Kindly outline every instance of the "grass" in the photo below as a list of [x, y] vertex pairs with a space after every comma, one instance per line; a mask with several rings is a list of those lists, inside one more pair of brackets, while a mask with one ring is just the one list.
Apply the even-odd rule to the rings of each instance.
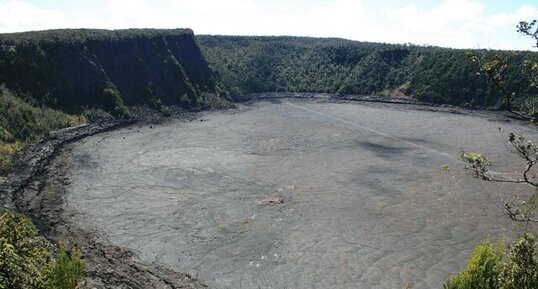
[[11, 163], [13, 155], [27, 144], [38, 140], [48, 136], [50, 132], [58, 129], [82, 124], [86, 122], [86, 118], [82, 116], [70, 115], [57, 110], [45, 107], [37, 107], [17, 97], [4, 86], [0, 86], [0, 170], [5, 170]]

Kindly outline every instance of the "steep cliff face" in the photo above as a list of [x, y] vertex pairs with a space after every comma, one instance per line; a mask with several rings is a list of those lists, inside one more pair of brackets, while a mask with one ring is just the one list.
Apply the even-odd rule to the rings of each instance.
[[125, 105], [144, 104], [179, 104], [185, 106], [195, 106], [205, 103], [209, 95], [223, 95], [216, 75], [209, 67], [196, 42], [192, 31], [187, 29], [159, 30], [154, 29], [105, 30], [81, 30], [54, 30], [0, 35], [0, 82], [20, 95], [24, 95], [38, 103], [63, 109], [70, 112], [78, 112], [84, 107], [98, 107], [121, 116], [125, 111]]

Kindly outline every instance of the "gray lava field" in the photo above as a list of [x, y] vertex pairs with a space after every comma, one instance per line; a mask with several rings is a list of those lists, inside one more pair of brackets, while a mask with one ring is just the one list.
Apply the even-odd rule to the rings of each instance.
[[[159, 125], [123, 128], [88, 137], [70, 145], [66, 152], [74, 162], [65, 176], [70, 179], [64, 205], [77, 212], [74, 219], [80, 226], [96, 234], [101, 240], [132, 251], [144, 262], [159, 264], [173, 270], [188, 273], [212, 288], [295, 288], [341, 288], [396, 289], [409, 285], [414, 289], [440, 288], [448, 276], [463, 269], [474, 245], [483, 238], [513, 237], [512, 226], [497, 207], [506, 192], [525, 191], [525, 187], [486, 183], [467, 175], [459, 158], [460, 149], [483, 152], [498, 166], [512, 172], [521, 168], [505, 146], [498, 128], [506, 132], [520, 132], [536, 140], [538, 135], [534, 128], [487, 113], [465, 111], [457, 113], [406, 105], [297, 99], [266, 99], [238, 105], [238, 109], [204, 112], [194, 121], [170, 121]], [[448, 164], [450, 171], [441, 171], [442, 164]]]

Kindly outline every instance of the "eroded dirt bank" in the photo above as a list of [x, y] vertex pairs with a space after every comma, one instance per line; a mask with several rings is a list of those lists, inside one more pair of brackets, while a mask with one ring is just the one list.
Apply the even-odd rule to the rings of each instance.
[[[66, 186], [66, 216], [95, 236], [97, 243], [112, 244], [132, 251], [144, 262], [191, 274], [214, 288], [404, 288], [408, 283], [414, 288], [439, 288], [448, 275], [462, 269], [473, 245], [486, 236], [511, 235], [510, 227], [497, 208], [499, 192], [518, 188], [480, 182], [465, 175], [457, 156], [461, 148], [487, 153], [499, 166], [516, 169], [513, 157], [506, 151], [497, 129], [521, 132], [536, 140], [536, 130], [488, 113], [458, 114], [400, 105], [335, 102], [326, 100], [270, 99], [245, 104], [232, 111], [205, 113], [198, 120], [190, 122], [176, 121], [150, 128], [116, 130], [90, 137], [69, 146], [53, 164], [62, 167], [65, 173], [61, 178]], [[453, 169], [445, 174], [439, 168], [446, 163]]]

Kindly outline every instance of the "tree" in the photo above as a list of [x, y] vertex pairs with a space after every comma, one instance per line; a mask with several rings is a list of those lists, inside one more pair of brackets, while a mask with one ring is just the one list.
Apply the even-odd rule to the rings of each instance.
[[0, 214], [0, 288], [5, 289], [10, 288], [14, 289], [35, 288], [45, 288], [50, 271], [51, 260], [49, 243], [42, 237], [38, 236], [35, 227], [29, 219], [22, 215], [8, 211], [2, 211]]
[[[501, 270], [484, 270], [484, 266], [479, 266], [469, 273], [472, 262], [477, 253], [473, 252], [467, 270], [448, 279], [445, 285], [445, 289], [481, 288], [524, 289], [538, 288], [538, 248], [535, 235], [530, 230], [530, 224], [538, 222], [536, 217], [538, 202], [538, 181], [536, 177], [536, 165], [538, 161], [538, 146], [532, 141], [527, 139], [523, 136], [509, 133], [506, 141], [514, 154], [520, 158], [524, 164], [522, 172], [515, 177], [493, 170], [490, 162], [485, 155], [478, 153], [469, 153], [462, 150], [461, 157], [466, 163], [465, 167], [473, 177], [490, 182], [510, 183], [526, 185], [534, 189], [527, 198], [514, 194], [503, 204], [503, 212], [510, 219], [516, 223], [521, 232], [517, 240], [510, 245], [510, 251], [504, 260], [500, 258]], [[461, 284], [479, 284], [484, 278], [497, 280], [496, 287], [459, 286]], [[479, 244], [475, 251], [484, 246], [484, 244]], [[490, 260], [485, 258], [489, 255], [480, 255], [485, 260]]]
[[538, 27], [534, 28], [537, 22], [537, 20], [532, 20], [530, 23], [526, 21], [521, 21], [517, 27], [517, 32], [518, 32], [531, 37], [536, 41], [536, 46], [534, 47], [538, 47]]
[[[461, 157], [466, 164], [465, 168], [470, 172], [473, 177], [481, 179], [485, 181], [523, 184], [532, 187], [533, 191], [526, 200], [521, 200], [520, 196], [514, 196], [503, 205], [504, 212], [512, 221], [522, 224], [523, 233], [526, 233], [530, 223], [538, 222], [535, 216], [538, 205], [538, 180], [536, 180], [536, 175], [535, 166], [538, 162], [538, 147], [534, 141], [526, 139], [523, 135], [517, 135], [513, 133], [509, 133], [506, 141], [512, 149], [512, 152], [524, 161], [524, 168], [520, 176], [514, 177], [507, 177], [507, 175], [495, 171], [491, 169], [491, 164], [487, 158], [483, 155], [478, 153], [470, 153], [462, 151]], [[484, 73], [492, 80], [493, 84], [503, 91], [506, 96], [505, 102], [509, 109], [515, 93], [511, 92], [507, 89], [506, 81], [502, 78], [502, 73], [508, 65], [496, 55], [493, 59], [482, 63], [482, 59], [475, 55], [471, 55], [469, 60], [479, 64], [480, 73]], [[538, 28], [534, 28], [538, 20], [534, 20], [530, 22], [522, 21], [517, 25], [517, 32], [532, 37], [538, 46]], [[523, 63], [527, 70], [525, 76], [527, 76], [532, 86], [538, 87], [538, 63], [533, 61], [528, 60]]]
[[[538, 116], [538, 105], [534, 102], [527, 100], [524, 101], [524, 113], [515, 111], [514, 102], [518, 96], [515, 91], [511, 89], [506, 76], [509, 65], [509, 60], [507, 54], [496, 53], [492, 54], [478, 53], [468, 53], [468, 58], [478, 66], [478, 74], [483, 75], [501, 92], [502, 98], [501, 108], [518, 114], [534, 121]], [[538, 62], [528, 59], [523, 62], [522, 66], [522, 70], [529, 87], [534, 89], [538, 88]], [[517, 32], [530, 37], [536, 42], [536, 47], [538, 47], [538, 27], [534, 28], [538, 21], [534, 20], [530, 22], [522, 21], [517, 25]]]
[[[490, 244], [485, 240], [477, 246], [470, 259], [466, 270], [449, 278], [444, 285], [444, 289], [477, 289], [481, 288], [502, 289], [538, 289], [538, 246], [535, 235], [530, 230], [530, 224], [538, 222], [536, 216], [538, 204], [538, 182], [536, 168], [538, 161], [538, 147], [534, 141], [527, 139], [522, 135], [509, 133], [506, 138], [507, 145], [512, 151], [523, 163], [523, 171], [515, 177], [494, 170], [488, 158], [482, 154], [462, 151], [461, 157], [465, 163], [465, 167], [473, 177], [490, 182], [510, 183], [528, 186], [533, 190], [527, 196], [513, 195], [503, 204], [503, 212], [508, 218], [516, 223], [521, 232], [519, 237], [509, 247], [509, 254], [503, 256], [502, 254], [495, 255]], [[487, 76], [504, 94], [504, 103], [510, 111], [515, 95], [507, 89], [507, 84], [502, 75], [508, 64], [497, 56], [483, 63], [483, 58], [471, 55], [470, 60], [479, 64], [479, 71]], [[530, 23], [522, 21], [517, 27], [519, 32], [532, 37], [538, 43], [538, 29], [533, 31], [536, 20]], [[527, 69], [529, 80], [532, 85], [538, 86], [538, 63], [529, 61], [524, 64]]]
[[536, 180], [536, 168], [535, 166], [538, 162], [538, 146], [531, 140], [526, 139], [523, 135], [516, 135], [510, 132], [506, 141], [512, 149], [512, 152], [522, 160], [524, 166], [521, 174], [516, 177], [512, 177], [506, 174], [493, 170], [490, 162], [485, 155], [478, 153], [469, 153], [462, 150], [461, 157], [466, 164], [465, 167], [473, 177], [492, 182], [510, 183], [521, 184], [529, 186], [534, 189], [529, 197], [523, 200], [521, 196], [517, 195], [511, 196], [509, 200], [503, 204], [503, 210], [506, 216], [513, 221], [522, 225], [522, 231], [527, 232], [530, 223], [538, 222], [535, 215], [538, 204], [538, 180]]
[[466, 270], [449, 278], [444, 285], [444, 289], [495, 289], [499, 288], [499, 276], [503, 268], [502, 264], [504, 243], [501, 241], [493, 244], [486, 240], [482, 240], [474, 249], [468, 262]]
[[511, 244], [509, 257], [505, 262], [499, 277], [500, 283], [503, 289], [515, 289], [538, 288], [538, 255], [535, 237], [529, 233], [524, 233], [518, 240]]
[[68, 253], [61, 246], [58, 255], [54, 257], [55, 246], [43, 237], [38, 235], [35, 226], [28, 217], [11, 211], [0, 210], [0, 289], [77, 289], [83, 284], [84, 270], [85, 266], [79, 251], [75, 249]]
[[478, 65], [479, 69], [478, 75], [484, 75], [501, 91], [502, 95], [502, 99], [501, 108], [509, 111], [513, 111], [513, 103], [516, 93], [509, 90], [507, 86], [504, 78], [504, 74], [508, 66], [505, 56], [500, 54], [496, 54], [492, 57], [488, 57], [484, 55], [480, 55], [471, 53], [468, 56], [472, 62]]

